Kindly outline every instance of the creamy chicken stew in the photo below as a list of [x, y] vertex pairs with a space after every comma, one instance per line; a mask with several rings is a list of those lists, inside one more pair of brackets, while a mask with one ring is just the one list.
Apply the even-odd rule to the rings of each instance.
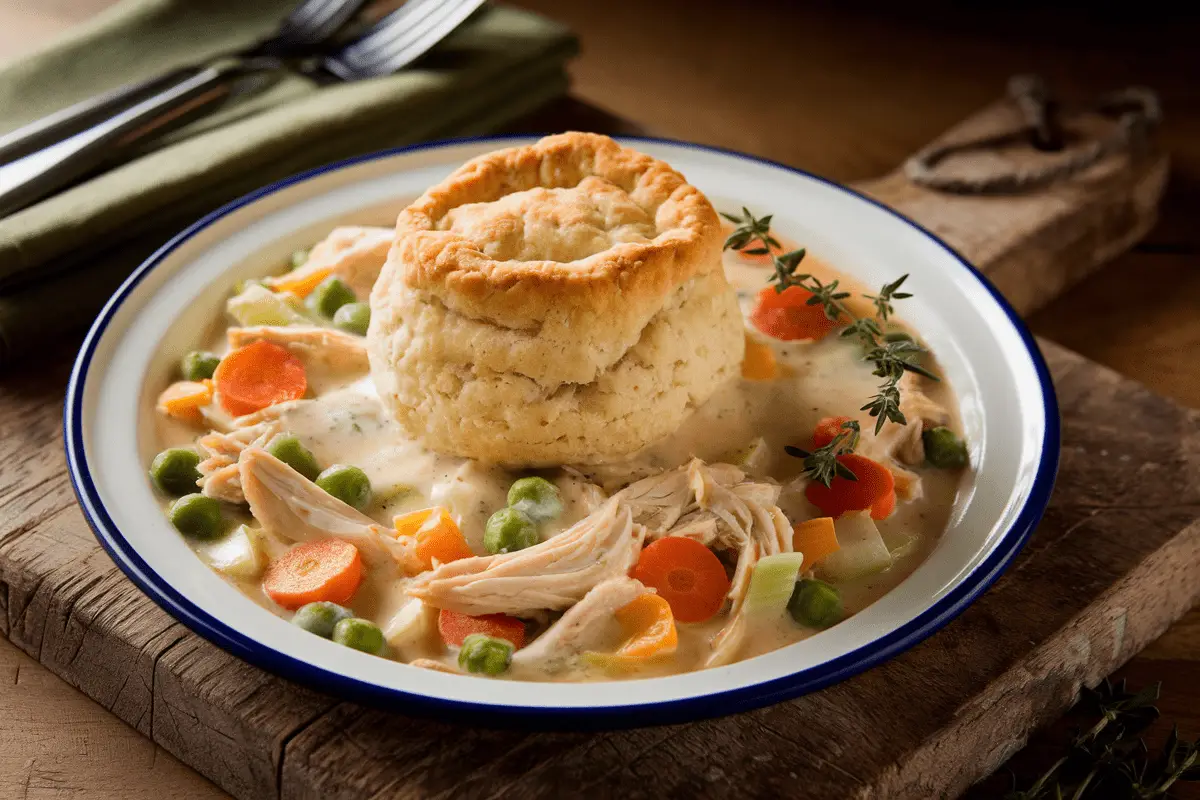
[[164, 388], [157, 403], [157, 448], [148, 472], [171, 522], [202, 560], [259, 605], [316, 636], [375, 655], [428, 668], [502, 678], [561, 681], [654, 676], [723, 665], [805, 639], [870, 605], [914, 570], [943, 532], [968, 460], [953, 393], [921, 339], [894, 315], [913, 288], [902, 282], [873, 291], [781, 243], [761, 218], [730, 215], [724, 265], [746, 318], [746, 353], [741, 377], [723, 386], [672, 435], [623, 463], [518, 472], [434, 453], [410, 438], [384, 410], [370, 377], [363, 337], [371, 317], [366, 295], [387, 253], [390, 229], [340, 228], [276, 275], [235, 287], [219, 338], [182, 359], [180, 380]]

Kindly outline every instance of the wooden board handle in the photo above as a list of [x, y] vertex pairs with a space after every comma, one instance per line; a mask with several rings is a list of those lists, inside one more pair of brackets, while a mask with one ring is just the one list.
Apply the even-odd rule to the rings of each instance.
[[[882, 178], [860, 184], [856, 187], [909, 217], [938, 235], [986, 274], [1022, 315], [1030, 314], [1112, 258], [1131, 247], [1153, 227], [1168, 173], [1168, 159], [1163, 153], [1152, 151], [1135, 156], [1125, 153], [1109, 156], [1090, 169], [1041, 189], [1013, 195], [963, 195], [930, 190], [914, 184], [902, 168]], [[1043, 153], [1024, 143], [1000, 149], [975, 151], [957, 156], [949, 167], [966, 174], [1026, 168], [1063, 156], [1057, 153]], [[1020, 128], [1023, 120], [1014, 102], [1004, 101], [989, 107], [945, 134], [934, 144], [970, 140]], [[1066, 123], [1075, 143], [1096, 134], [1102, 125], [1112, 125], [1096, 117], [1079, 115]]]

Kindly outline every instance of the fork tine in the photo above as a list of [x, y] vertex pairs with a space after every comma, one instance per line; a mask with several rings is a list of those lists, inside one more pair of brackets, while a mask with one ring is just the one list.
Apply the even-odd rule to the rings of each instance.
[[398, 46], [392, 49], [390, 54], [379, 54], [372, 65], [367, 65], [366, 69], [373, 75], [383, 75], [402, 69], [418, 59], [456, 29], [484, 4], [484, 0], [460, 0], [460, 2], [448, 4], [439, 20], [424, 27], [424, 31], [419, 37], [415, 37], [404, 46]]
[[324, 41], [344, 25], [366, 5], [367, 0], [305, 0], [286, 17], [280, 27], [280, 36], [301, 43], [312, 43]]
[[382, 18], [358, 39], [343, 50], [344, 54], [365, 54], [384, 46], [430, 15], [435, 13], [447, 0], [407, 0], [402, 7]]
[[315, 18], [324, 12], [326, 6], [330, 4], [330, 0], [305, 0], [286, 16], [282, 23], [280, 28], [291, 28], [307, 29], [311, 19]]
[[411, 24], [382, 31], [371, 47], [361, 50], [354, 44], [338, 55], [337, 60], [341, 62], [356, 76], [367, 77], [382, 75], [401, 69], [414, 61], [456, 28], [483, 4], [483, 0], [442, 0]]
[[320, 20], [316, 26], [326, 35], [330, 34], [343, 26], [363, 8], [369, 0], [334, 0], [327, 3], [321, 11]]

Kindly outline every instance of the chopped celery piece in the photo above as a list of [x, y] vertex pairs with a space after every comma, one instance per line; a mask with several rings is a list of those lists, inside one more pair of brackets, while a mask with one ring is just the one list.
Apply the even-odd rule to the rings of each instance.
[[780, 553], [760, 559], [754, 566], [746, 596], [744, 607], [747, 613], [757, 616], [774, 616], [783, 614], [793, 593], [799, 571], [804, 561], [802, 553]]
[[770, 457], [769, 450], [764, 438], [758, 436], [745, 447], [729, 456], [728, 462], [739, 467], [744, 471], [753, 474], [763, 473], [769, 465]]
[[400, 608], [384, 627], [384, 636], [395, 652], [405, 658], [415, 658], [437, 646], [441, 642], [437, 627], [439, 610], [413, 598]]
[[277, 326], [308, 322], [306, 318], [282, 297], [263, 286], [258, 284], [253, 284], [248, 286], [238, 295], [229, 299], [226, 307], [229, 314], [235, 318], [241, 326], [273, 325]]
[[256, 578], [266, 566], [266, 558], [261, 546], [258, 531], [243, 524], [239, 526], [226, 536], [202, 547], [202, 554], [213, 569], [236, 578]]
[[840, 549], [823, 560], [818, 569], [819, 573], [833, 581], [846, 581], [874, 574], [891, 566], [891, 555], [876, 525], [867, 511], [845, 514], [834, 522]]
[[385, 505], [401, 499], [406, 499], [412, 496], [419, 496], [419, 490], [410, 484], [398, 483], [381, 488], [377, 488], [374, 492], [374, 500], [381, 505]]
[[264, 285], [261, 279], [253, 278], [249, 278], [247, 279], [239, 280], [234, 284], [233, 293], [234, 296], [242, 294], [247, 288], [253, 285]]

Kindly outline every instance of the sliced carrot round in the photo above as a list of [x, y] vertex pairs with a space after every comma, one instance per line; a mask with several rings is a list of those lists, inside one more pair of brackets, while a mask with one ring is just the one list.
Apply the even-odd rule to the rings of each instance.
[[813, 443], [815, 448], [825, 447], [833, 441], [840, 432], [844, 423], [851, 421], [851, 417], [841, 416], [832, 416], [821, 419], [816, 425], [813, 436]]
[[855, 454], [845, 454], [837, 457], [838, 462], [850, 469], [857, 478], [853, 481], [839, 476], [834, 478], [829, 487], [817, 481], [810, 482], [805, 489], [806, 498], [826, 515], [837, 518], [849, 511], [872, 509], [872, 518], [881, 519], [890, 514], [895, 502], [894, 491], [894, 477], [886, 467], [868, 458]]
[[284, 401], [302, 398], [307, 390], [307, 379], [303, 363], [284, 347], [264, 340], [259, 340], [226, 354], [214, 374], [214, 380], [221, 404], [229, 413], [239, 416], [257, 411]]
[[894, 489], [881, 497], [872, 504], [870, 514], [873, 519], [878, 520], [886, 519], [893, 512], [897, 499]]
[[759, 291], [757, 301], [750, 317], [752, 324], [766, 335], [783, 340], [819, 340], [835, 328], [838, 324], [826, 316], [822, 304], [807, 304], [813, 294], [800, 286], [791, 286], [778, 293], [773, 285]]
[[730, 589], [730, 582], [723, 564], [709, 548], [694, 539], [669, 535], [645, 547], [633, 572], [633, 577], [652, 588], [668, 602], [675, 619], [681, 622], [702, 622], [714, 616], [721, 608]]
[[519, 649], [525, 645], [525, 624], [519, 619], [501, 613], [478, 616], [472, 616], [443, 608], [439, 613], [438, 627], [441, 637], [448, 645], [461, 646], [466, 637], [472, 634], [481, 633], [496, 638], [505, 639], [512, 643], [515, 649]]
[[268, 567], [263, 578], [263, 589], [272, 600], [287, 609], [295, 609], [311, 602], [326, 601], [344, 605], [356, 593], [363, 576], [362, 561], [358, 549], [352, 544], [341, 539], [329, 538], [296, 545]]

